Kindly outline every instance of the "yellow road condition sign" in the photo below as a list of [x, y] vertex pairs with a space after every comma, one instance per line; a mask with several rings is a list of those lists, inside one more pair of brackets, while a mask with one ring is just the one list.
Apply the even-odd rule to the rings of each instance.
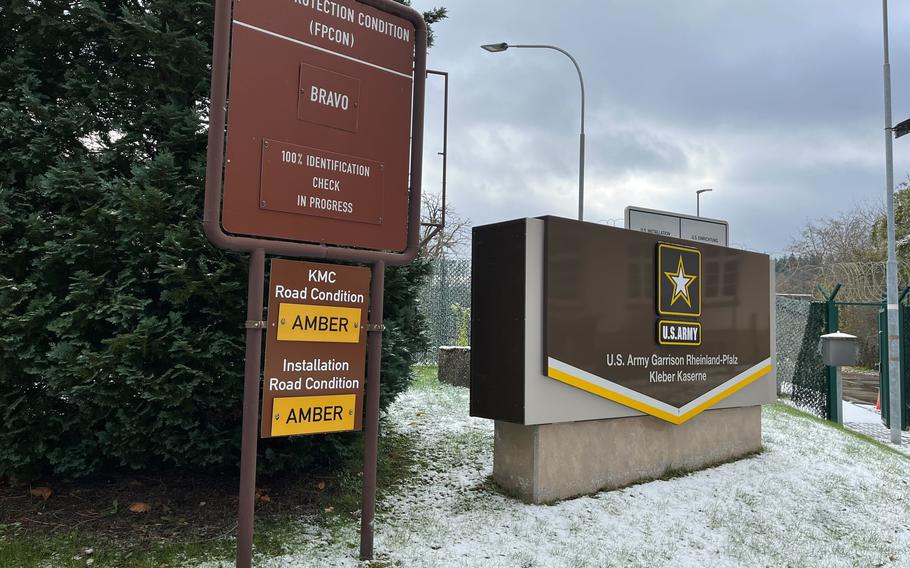
[[356, 343], [360, 341], [362, 309], [358, 308], [303, 304], [281, 303], [279, 307], [279, 317], [277, 335], [277, 341]]
[[297, 397], [279, 397], [274, 399], [271, 420], [271, 436], [285, 436], [345, 431], [352, 431], [355, 426], [356, 394]]

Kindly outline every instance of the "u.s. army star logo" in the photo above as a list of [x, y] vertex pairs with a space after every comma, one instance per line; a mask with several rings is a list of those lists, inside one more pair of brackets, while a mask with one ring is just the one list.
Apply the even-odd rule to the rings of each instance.
[[666, 272], [664, 273], [673, 285], [673, 295], [670, 303], [671, 307], [680, 299], [684, 300], [687, 306], [691, 307], [692, 303], [689, 291], [689, 287], [698, 277], [694, 275], [687, 275], [685, 272], [685, 267], [681, 256], [680, 256], [676, 272]]
[[671, 315], [697, 317], [701, 315], [701, 252], [694, 248], [660, 242], [658, 246], [658, 287], [657, 310], [660, 315]]

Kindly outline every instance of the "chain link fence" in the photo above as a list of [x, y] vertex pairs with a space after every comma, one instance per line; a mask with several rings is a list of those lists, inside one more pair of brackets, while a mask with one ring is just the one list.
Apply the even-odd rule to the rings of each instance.
[[821, 418], [827, 418], [828, 398], [826, 368], [822, 361], [818, 348], [821, 335], [825, 334], [825, 303], [782, 296], [778, 296], [776, 302], [777, 328], [776, 338], [777, 358], [777, 384], [779, 396], [789, 397], [795, 405]]
[[470, 346], [471, 287], [471, 260], [467, 259], [438, 258], [432, 262], [433, 268], [431, 276], [419, 293], [420, 308], [427, 322], [427, 331], [430, 349], [421, 357], [424, 363], [435, 363], [439, 346]]

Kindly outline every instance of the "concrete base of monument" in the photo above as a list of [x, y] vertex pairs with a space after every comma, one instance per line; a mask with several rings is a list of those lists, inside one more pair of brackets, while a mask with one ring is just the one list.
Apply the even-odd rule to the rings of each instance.
[[494, 481], [507, 492], [528, 503], [543, 504], [662, 477], [669, 471], [695, 471], [745, 456], [761, 450], [761, 406], [707, 410], [679, 426], [650, 416], [528, 426], [496, 421], [494, 437]]

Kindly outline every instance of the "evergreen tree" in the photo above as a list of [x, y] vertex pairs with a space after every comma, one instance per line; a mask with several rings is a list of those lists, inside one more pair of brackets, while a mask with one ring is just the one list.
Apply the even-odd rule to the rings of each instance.
[[[213, 8], [211, 0], [4, 0], [0, 7], [0, 419], [0, 476], [27, 476], [48, 473], [77, 478], [110, 467], [129, 468], [235, 466], [239, 458], [247, 257], [213, 249], [201, 232]], [[425, 346], [421, 320], [415, 308], [416, 290], [429, 271], [425, 261], [387, 272], [382, 404], [387, 404], [407, 386], [410, 365]], [[356, 435], [271, 440], [261, 446], [261, 466], [268, 470], [297, 467], [350, 454], [356, 447]], [[432, 22], [446, 17], [443, 9], [427, 14]]]

